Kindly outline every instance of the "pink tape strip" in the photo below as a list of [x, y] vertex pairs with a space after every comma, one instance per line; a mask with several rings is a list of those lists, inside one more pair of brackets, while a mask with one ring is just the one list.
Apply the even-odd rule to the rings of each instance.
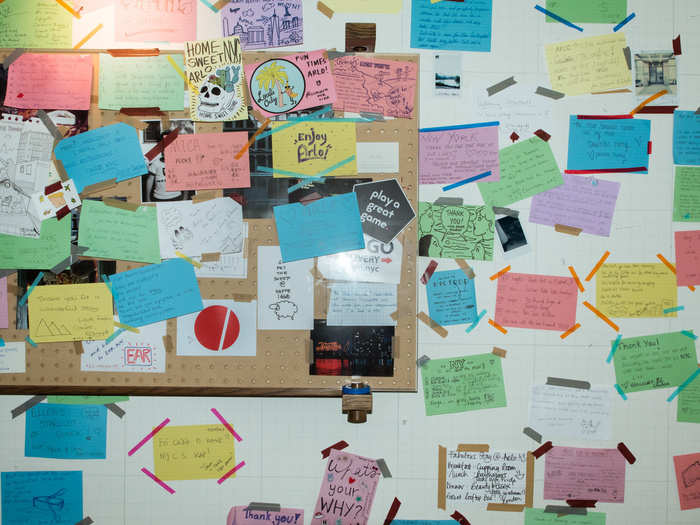
[[175, 494], [175, 490], [173, 489], [154, 474], [144, 467], [145, 468], [141, 468], [141, 471], [148, 476], [154, 481], [158, 484], [164, 489], [171, 494]]
[[220, 421], [234, 437], [237, 441], [241, 442], [242, 438], [240, 436], [215, 408], [210, 408], [211, 411]]
[[245, 461], [242, 461], [232, 469], [222, 476], [216, 483], [221, 484], [230, 477], [238, 470], [244, 466], [245, 466]]
[[137, 451], [148, 441], [152, 438], [165, 426], [170, 422], [170, 418], [166, 418], [163, 422], [153, 429], [153, 431], [148, 434], [135, 446], [128, 452], [128, 456], [131, 456]]

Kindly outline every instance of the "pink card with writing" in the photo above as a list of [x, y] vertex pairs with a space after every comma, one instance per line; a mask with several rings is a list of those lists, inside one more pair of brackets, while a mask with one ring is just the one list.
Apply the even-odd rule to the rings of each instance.
[[228, 515], [226, 525], [304, 525], [304, 513], [303, 509], [286, 508], [281, 508], [280, 511], [256, 510], [249, 509], [248, 506], [237, 506], [232, 507]]
[[62, 54], [36, 54], [24, 53], [9, 66], [7, 89], [4, 105], [12, 107], [27, 109], [48, 109], [89, 110], [92, 79], [92, 58], [88, 55]]
[[673, 456], [678, 491], [681, 510], [687, 510], [700, 508], [700, 453]]
[[339, 521], [344, 524], [363, 525], [368, 523], [372, 504], [381, 473], [375, 460], [368, 458], [333, 449], [328, 459], [319, 495], [311, 521], [311, 525], [334, 525]]
[[550, 330], [565, 331], [575, 324], [578, 292], [576, 284], [573, 278], [508, 272], [498, 279], [495, 319], [500, 326]]
[[683, 231], [675, 232], [675, 242], [676, 260], [677, 282], [678, 286], [700, 285], [700, 229], [693, 231]]
[[190, 0], [148, 1], [138, 0], [121, 0], [116, 8], [115, 31], [116, 41], [141, 42], [182, 42], [196, 40], [197, 12], [198, 0]]
[[7, 285], [7, 279], [7, 277], [0, 278], [0, 329], [4, 329], [8, 328], [8, 308]]
[[624, 456], [616, 449], [604, 449], [561, 447], [553, 447], [545, 456], [544, 500], [561, 500], [574, 499], [595, 500], [599, 502], [624, 503], [626, 464]]

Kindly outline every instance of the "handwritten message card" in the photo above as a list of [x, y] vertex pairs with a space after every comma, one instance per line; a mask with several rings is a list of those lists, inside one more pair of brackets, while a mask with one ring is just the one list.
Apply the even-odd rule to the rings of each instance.
[[525, 518], [524, 525], [560, 525], [562, 521], [566, 521], [566, 525], [606, 525], [606, 513], [588, 511], [586, 515], [568, 515], [562, 520], [556, 512], [545, 512], [544, 509], [524, 508]]
[[462, 412], [481, 409], [506, 407], [506, 399], [501, 360], [498, 356], [490, 353], [484, 354], [444, 359], [432, 359], [421, 367], [426, 412], [427, 416]]
[[440, 325], [445, 326], [470, 323], [475, 321], [477, 316], [477, 308], [474, 282], [461, 270], [435, 272], [428, 282], [426, 286], [430, 317]]
[[8, 320], [8, 307], [7, 284], [7, 278], [3, 276], [0, 280], [0, 329], [5, 329], [9, 327]]
[[693, 380], [686, 388], [682, 390], [678, 396], [677, 409], [677, 421], [679, 422], [700, 423], [700, 381]]
[[552, 89], [562, 92], [568, 95], [579, 95], [628, 87], [632, 80], [623, 49], [628, 46], [623, 32], [584, 38], [545, 45], [545, 54]]
[[675, 166], [674, 196], [673, 221], [688, 222], [700, 222], [700, 167]]
[[575, 324], [578, 293], [578, 288], [573, 278], [508, 272], [498, 279], [495, 319], [500, 326], [550, 330], [564, 331]]
[[700, 285], [700, 230], [693, 231], [679, 231], [674, 233], [675, 237], [676, 268], [677, 274], [677, 286]]
[[364, 234], [365, 248], [317, 258], [317, 268], [326, 279], [349, 281], [379, 282], [400, 284], [403, 247], [400, 241], [395, 239], [389, 243], [382, 243]]
[[156, 476], [165, 481], [175, 480], [218, 479], [235, 466], [234, 436], [222, 425], [202, 425], [180, 426], [167, 425], [153, 439], [153, 451], [155, 471]]
[[542, 140], [538, 136], [518, 142], [499, 151], [500, 174], [500, 180], [496, 182], [478, 182], [478, 186], [485, 203], [490, 206], [506, 206], [563, 184], [563, 180], [549, 143]]
[[325, 523], [334, 523], [338, 520], [367, 525], [374, 497], [381, 474], [375, 460], [346, 452], [333, 449], [328, 459], [317, 502], [315, 506], [311, 525], [321, 525]]
[[253, 510], [249, 509], [247, 505], [232, 507], [228, 515], [226, 525], [280, 525], [284, 524], [295, 525], [304, 525], [304, 509], [282, 508], [278, 511], [271, 511]]
[[694, 454], [679, 455], [673, 457], [676, 478], [681, 510], [687, 510], [700, 508], [700, 453], [692, 453]]
[[42, 221], [40, 238], [33, 238], [19, 237], [12, 235], [0, 234], [0, 244], [5, 248], [0, 251], [0, 268], [9, 269], [21, 268], [26, 269], [41, 269], [52, 268], [60, 262], [70, 256], [70, 247], [71, 225], [69, 220], [58, 221], [54, 218]]
[[303, 4], [301, 0], [294, 1], [244, 0], [231, 0], [225, 7], [220, 10], [223, 36], [239, 35], [244, 50], [249, 50], [297, 45], [303, 43]]
[[419, 202], [419, 255], [424, 256], [450, 258], [462, 258], [474, 260], [493, 260], [494, 223], [494, 214], [489, 206], [464, 206], [439, 205], [426, 202]]
[[[546, 0], [546, 7], [547, 9], [572, 22], [591, 23], [610, 23], [615, 24], [623, 20], [627, 14], [627, 0], [606, 0], [602, 2], [581, 2], [578, 0]], [[559, 23], [550, 17], [546, 17], [547, 22]]]
[[621, 387], [624, 392], [635, 392], [647, 390], [667, 388], [677, 386], [688, 378], [697, 369], [697, 360], [695, 344], [694, 340], [680, 332], [667, 333], [621, 339], [614, 355], [614, 364], [617, 384]]
[[28, 307], [30, 338], [37, 343], [105, 339], [113, 332], [113, 319], [112, 296], [104, 283], [37, 286], [29, 296]]
[[8, 374], [23, 373], [26, 371], [26, 345], [24, 341], [15, 342], [5, 341], [5, 345], [0, 348], [0, 373], [10, 373]]
[[609, 317], [628, 318], [669, 317], [678, 317], [676, 312], [664, 314], [663, 310], [677, 306], [677, 291], [676, 276], [668, 270], [666, 266], [660, 263], [618, 263], [616, 264], [604, 264], [596, 275], [596, 307]]
[[[203, 306], [200, 292], [193, 266], [183, 259], [170, 259], [159, 264], [151, 265], [111, 275], [112, 291], [121, 322], [130, 326], [141, 326], [201, 310]], [[110, 314], [110, 324], [114, 323]]]
[[496, 181], [500, 180], [499, 161], [499, 152], [498, 121], [478, 124], [420, 129], [420, 173], [419, 180], [420, 184], [438, 184], [455, 182], [490, 171], [492, 175], [480, 180], [487, 181]]
[[0, 7], [0, 48], [57, 48], [70, 49], [72, 45], [72, 15], [64, 8], [52, 0], [6, 0]]
[[692, 111], [680, 111], [676, 110], [674, 113], [673, 146], [674, 163], [684, 165], [700, 165], [700, 115], [696, 114]]
[[44, 403], [39, 403], [27, 411], [25, 430], [25, 457], [33, 457], [67, 459], [106, 459], [107, 409], [102, 405], [71, 405]]
[[474, 0], [467, 3], [442, 2], [434, 3], [430, 0], [414, 0], [412, 4], [411, 17], [411, 47], [431, 49], [487, 52], [491, 50], [492, 0]]
[[626, 463], [625, 457], [616, 449], [600, 449], [564, 447], [556, 446], [545, 455], [544, 500], [594, 499], [599, 502], [624, 503]]
[[391, 314], [397, 310], [397, 285], [380, 283], [332, 283], [330, 287], [330, 295], [327, 319], [327, 326], [389, 326], [396, 325], [396, 321], [391, 318]]
[[141, 42], [182, 42], [196, 39], [197, 15], [197, 7], [198, 3], [194, 0], [179, 0], [175, 2], [145, 2], [141, 0], [122, 0], [119, 4], [119, 8], [114, 10], [116, 14], [115, 25], [116, 41]]
[[82, 471], [25, 471], [23, 472], [2, 472], [0, 476], [2, 495], [2, 517], [3, 525], [73, 525], [84, 518], [83, 509], [83, 494]]

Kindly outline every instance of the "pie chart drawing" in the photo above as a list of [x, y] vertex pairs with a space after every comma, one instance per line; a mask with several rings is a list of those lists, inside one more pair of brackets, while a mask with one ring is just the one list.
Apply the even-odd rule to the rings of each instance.
[[232, 346], [238, 339], [240, 332], [240, 321], [234, 312], [225, 306], [221, 305], [212, 305], [202, 310], [195, 319], [194, 328], [195, 337], [204, 348], [214, 351], [222, 351]]

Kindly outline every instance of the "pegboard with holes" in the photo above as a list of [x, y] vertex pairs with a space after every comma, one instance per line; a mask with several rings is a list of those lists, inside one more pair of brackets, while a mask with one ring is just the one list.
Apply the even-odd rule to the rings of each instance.
[[[81, 372], [80, 367], [81, 344], [77, 343], [43, 343], [33, 347], [27, 344], [26, 374], [0, 374], [0, 394], [38, 393], [98, 395], [195, 395], [218, 396], [243, 395], [278, 396], [339, 396], [341, 387], [350, 377], [310, 375], [310, 331], [257, 330], [257, 353], [255, 357], [184, 357], [176, 355], [177, 321], [173, 318], [167, 322], [166, 351], [166, 370], [163, 374], [137, 373]], [[417, 234], [415, 218], [397, 238], [403, 245], [401, 280], [398, 286], [398, 317], [394, 338], [394, 377], [363, 377], [375, 391], [416, 391], [416, 324], [417, 302], [416, 275]], [[399, 143], [399, 173], [360, 175], [375, 180], [398, 178], [416, 214], [418, 210], [418, 124], [419, 90], [416, 86], [414, 119], [396, 119], [357, 124], [357, 141]], [[278, 244], [274, 219], [247, 219], [248, 238], [244, 248], [247, 252], [247, 279], [198, 278], [202, 299], [231, 299], [250, 302], [257, 294], [257, 246]], [[0, 336], [7, 341], [22, 341], [28, 334], [28, 330], [17, 330], [15, 322], [18, 296], [17, 274], [8, 277], [9, 329], [0, 330]], [[90, 129], [114, 123], [119, 112], [98, 110], [97, 106], [99, 50], [88, 52], [94, 54], [93, 95], [89, 119]], [[141, 202], [140, 180], [132, 179], [91, 195], [91, 197], [126, 197], [129, 202]], [[315, 318], [326, 318], [330, 282], [314, 271]], [[188, 112], [138, 114], [137, 119], [162, 119], [188, 118]], [[248, 63], [270, 59], [280, 55], [267, 52], [244, 53], [244, 62]], [[222, 123], [195, 124], [195, 133], [222, 131]], [[380, 58], [418, 63], [418, 55], [368, 55]], [[144, 265], [117, 260], [117, 273]], [[0, 59], [8, 53], [0, 52]]]

